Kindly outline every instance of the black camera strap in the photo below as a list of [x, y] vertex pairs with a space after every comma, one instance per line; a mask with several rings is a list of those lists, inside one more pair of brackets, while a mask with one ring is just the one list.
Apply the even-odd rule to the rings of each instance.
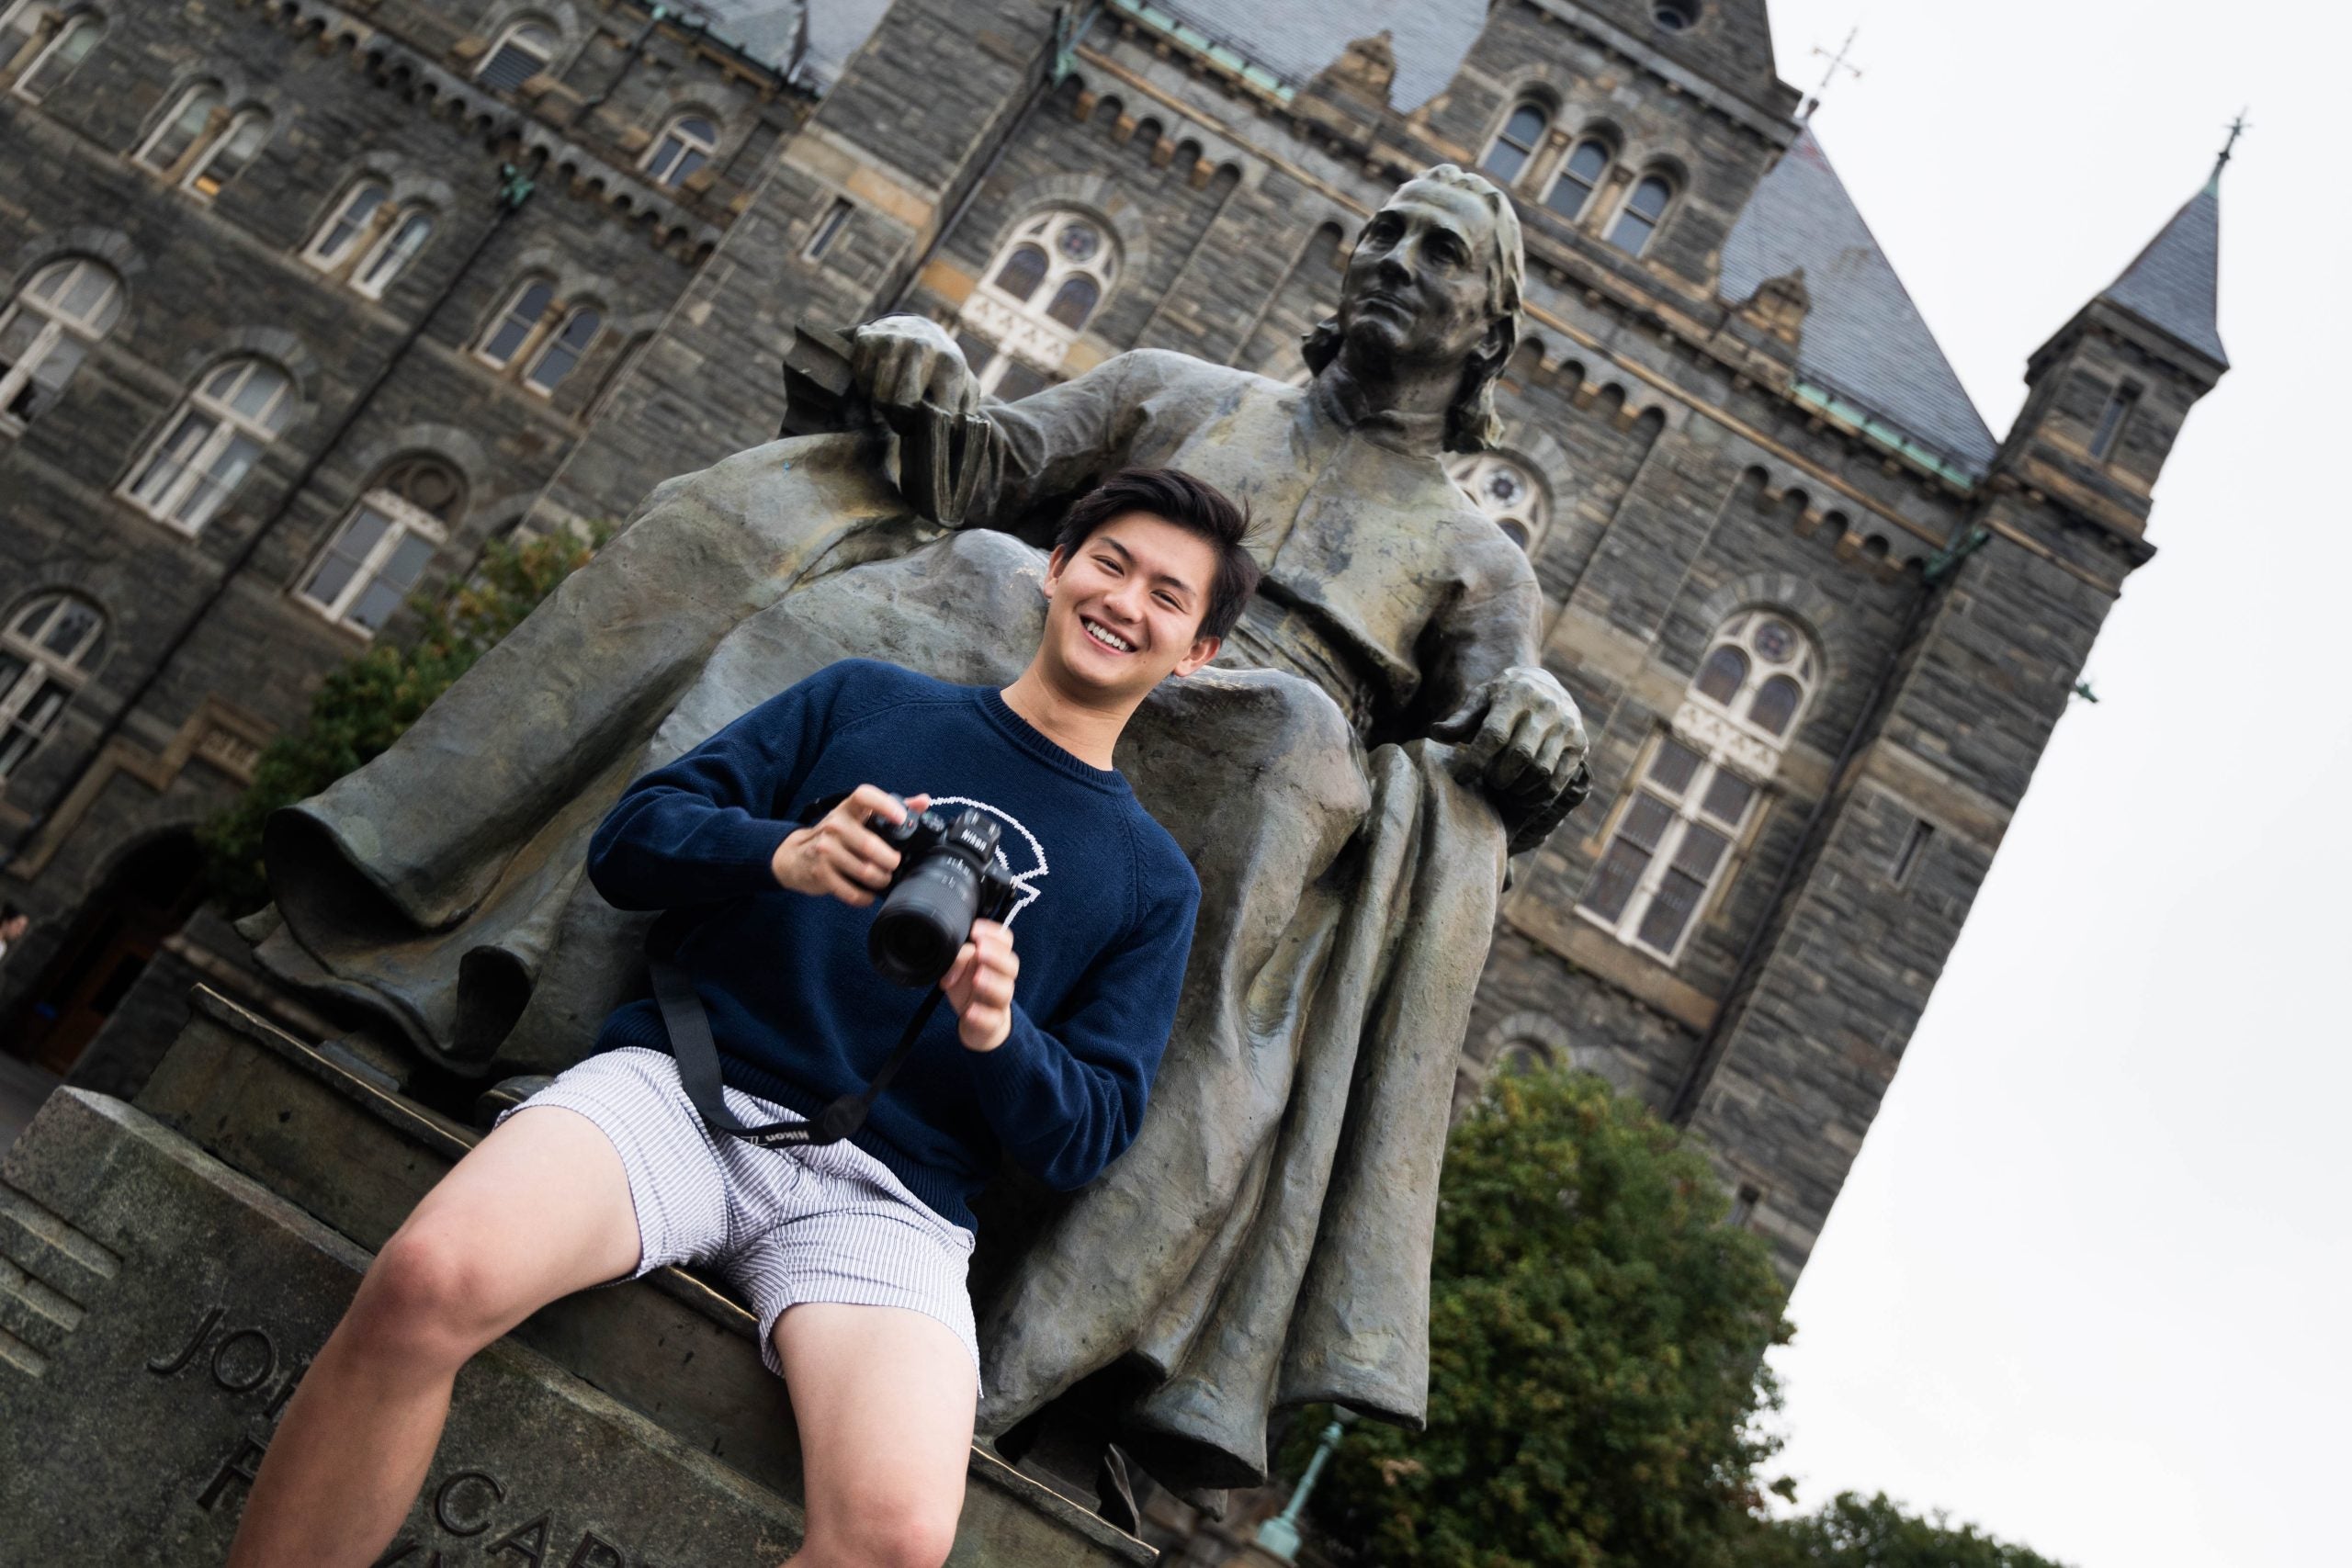
[[812, 1120], [745, 1126], [724, 1104], [718, 1055], [706, 1010], [688, 976], [673, 963], [653, 958], [649, 964], [656, 1000], [676, 1059], [681, 1083], [697, 1112], [712, 1130], [766, 1148], [831, 1145], [852, 1136], [863, 1126], [872, 1107], [907, 1061], [917, 1040], [945, 994], [933, 986], [873, 1078], [862, 1090], [838, 1097]]

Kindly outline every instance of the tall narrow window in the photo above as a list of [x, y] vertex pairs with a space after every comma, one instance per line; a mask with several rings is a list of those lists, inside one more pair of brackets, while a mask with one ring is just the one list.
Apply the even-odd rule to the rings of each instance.
[[1011, 400], [1048, 386], [1079, 334], [1094, 317], [1116, 279], [1118, 263], [1114, 248], [1096, 220], [1075, 211], [1056, 210], [1028, 220], [1008, 237], [960, 312], [957, 339], [984, 391]]
[[554, 299], [552, 284], [535, 278], [521, 285], [474, 350], [478, 357], [493, 367], [502, 368], [510, 363], [537, 331]]
[[1776, 772], [1782, 749], [1817, 681], [1817, 660], [1805, 639], [1786, 620], [1769, 611], [1737, 615], [1718, 632], [1668, 734], [1660, 735], [1640, 769], [1605, 850], [1579, 897], [1578, 912], [1640, 950], [1670, 964], [1677, 960], [1755, 821], [1763, 784]]
[[1609, 243], [1637, 256], [1643, 254], [1660, 223], [1671, 198], [1672, 187], [1664, 176], [1654, 175], [1643, 176], [1628, 196], [1607, 236]]
[[252, 161], [267, 141], [271, 127], [269, 118], [258, 109], [239, 110], [224, 131], [198, 152], [182, 181], [183, 187], [203, 200], [210, 200]]
[[212, 127], [214, 115], [224, 108], [224, 96], [218, 85], [199, 83], [190, 86], [158, 125], [137, 153], [138, 162], [160, 173], [169, 173]]
[[582, 308], [572, 310], [565, 319], [560, 328], [550, 337], [526, 375], [526, 384], [543, 394], [552, 394], [586, 355], [602, 331], [602, 315], [594, 308]]
[[2115, 451], [2140, 396], [2140, 389], [2128, 382], [2115, 388], [2107, 400], [2094, 432], [2090, 451], [2093, 457], [2105, 460]]
[[111, 270], [85, 257], [52, 263], [37, 273], [0, 316], [0, 434], [19, 429], [56, 399], [93, 343], [111, 328], [120, 314], [122, 290]]
[[17, 79], [15, 92], [37, 102], [72, 73], [103, 38], [106, 25], [96, 17], [84, 16], [69, 19]]
[[1540, 143], [1548, 124], [1547, 116], [1533, 104], [1521, 104], [1513, 109], [1481, 162], [1481, 168], [1499, 184], [1508, 186], [1525, 169]]
[[464, 487], [452, 471], [435, 459], [415, 457], [395, 467], [370, 488], [324, 547], [302, 581], [296, 596], [325, 616], [373, 635], [417, 587], [461, 506]]
[[1897, 887], [1905, 886], [1931, 840], [1934, 830], [1933, 826], [1923, 819], [1915, 818], [1906, 831], [1904, 841], [1891, 867], [1892, 879]]
[[812, 231], [802, 252], [803, 259], [820, 260], [845, 231], [854, 212], [854, 204], [845, 197], [836, 197], [831, 203]]
[[399, 214], [354, 275], [353, 285], [358, 292], [369, 298], [379, 298], [431, 238], [436, 224], [430, 211], [412, 207]]
[[261, 358], [245, 358], [229, 361], [208, 372], [141, 462], [135, 466], [123, 492], [149, 514], [194, 533], [212, 518], [285, 424], [291, 412], [292, 384], [283, 369]]
[[1548, 520], [1549, 502], [1542, 485], [1529, 469], [1512, 458], [1494, 452], [1456, 459], [1450, 467], [1451, 476], [1521, 548], [1532, 552], [1542, 536]]
[[500, 90], [514, 88], [548, 69], [559, 46], [559, 37], [555, 30], [542, 22], [526, 20], [510, 26], [488, 52], [475, 77], [486, 86]]
[[1598, 139], [1589, 138], [1577, 142], [1563, 164], [1544, 200], [1545, 206], [1571, 221], [1580, 218], [1611, 165], [1611, 156], [1606, 145]]
[[103, 652], [107, 620], [96, 605], [74, 594], [55, 593], [37, 598], [14, 615], [0, 636], [0, 781], [11, 774], [38, 749]]
[[351, 258], [375, 227], [375, 220], [390, 197], [390, 187], [379, 181], [368, 180], [352, 187], [304, 252], [305, 259], [322, 268], [333, 269]]
[[660, 186], [677, 186], [710, 161], [717, 145], [717, 128], [708, 118], [689, 114], [673, 120], [649, 152], [642, 165], [648, 176]]

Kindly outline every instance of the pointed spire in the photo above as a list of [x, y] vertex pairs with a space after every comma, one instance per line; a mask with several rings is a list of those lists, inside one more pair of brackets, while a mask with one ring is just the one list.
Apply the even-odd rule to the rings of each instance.
[[2212, 175], [2099, 297], [2172, 336], [2226, 368], [2229, 362], [2217, 328], [2220, 175], [2245, 124], [2242, 115], [2216, 162]]

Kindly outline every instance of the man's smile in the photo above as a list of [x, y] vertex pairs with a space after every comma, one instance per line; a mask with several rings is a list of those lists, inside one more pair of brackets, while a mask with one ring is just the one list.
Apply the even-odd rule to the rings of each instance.
[[1136, 644], [1131, 640], [1119, 635], [1091, 617], [1080, 615], [1081, 624], [1091, 637], [1100, 645], [1114, 652], [1124, 654], [1135, 652]]

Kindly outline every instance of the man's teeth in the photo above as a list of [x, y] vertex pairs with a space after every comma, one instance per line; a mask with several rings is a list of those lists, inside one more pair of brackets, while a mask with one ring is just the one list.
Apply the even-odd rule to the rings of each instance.
[[1133, 651], [1133, 644], [1096, 623], [1087, 619], [1082, 624], [1087, 631], [1094, 639], [1117, 651], [1125, 652]]

